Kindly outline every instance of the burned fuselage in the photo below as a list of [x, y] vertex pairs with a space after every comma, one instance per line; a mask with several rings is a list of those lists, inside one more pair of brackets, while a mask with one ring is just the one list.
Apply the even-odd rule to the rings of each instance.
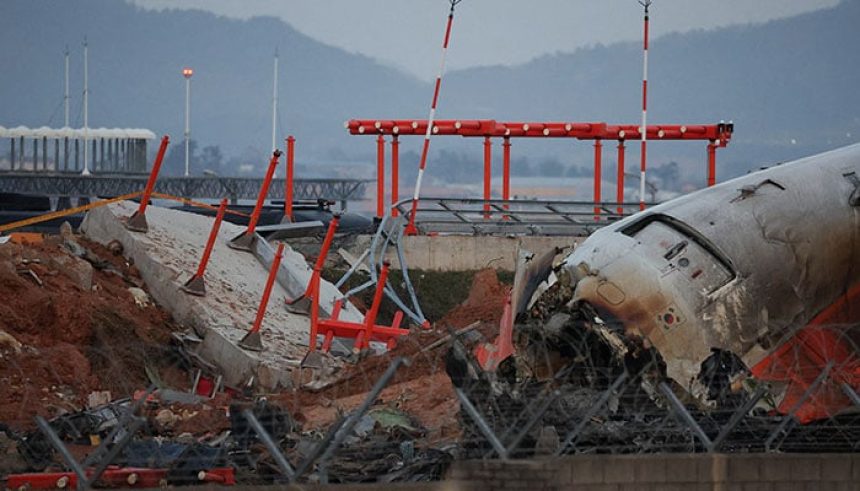
[[[832, 324], [845, 329], [860, 323], [860, 145], [855, 145], [756, 172], [678, 198], [620, 221], [593, 234], [564, 259], [562, 266], [575, 284], [573, 301], [590, 305], [601, 318], [622, 324], [626, 332], [646, 338], [665, 360], [667, 375], [691, 393], [703, 393], [696, 381], [704, 361], [716, 351], [737, 355], [752, 372], [765, 378], [765, 367], [791, 371], [791, 360], [844, 371], [843, 379], [856, 387], [859, 377], [855, 334], [817, 334], [789, 352], [785, 348], [801, 331]], [[801, 376], [807, 387], [821, 370]], [[773, 356], [792, 357], [775, 364]]]

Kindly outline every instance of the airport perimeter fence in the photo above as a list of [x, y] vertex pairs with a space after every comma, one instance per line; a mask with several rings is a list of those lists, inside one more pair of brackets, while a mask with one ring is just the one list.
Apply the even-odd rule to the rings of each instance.
[[471, 459], [524, 459], [579, 454], [726, 453], [851, 453], [860, 451], [860, 403], [856, 329], [825, 328], [828, 344], [810, 352], [808, 344], [780, 358], [794, 363], [784, 382], [762, 380], [722, 358], [700, 383], [712, 392], [697, 399], [660, 374], [665, 361], [651, 352], [617, 356], [578, 342], [561, 347], [555, 341], [519, 343], [517, 354], [490, 374], [482, 372], [471, 355], [473, 347], [465, 334], [452, 332], [429, 344], [406, 338], [396, 351], [404, 356], [362, 357], [345, 362], [339, 373], [348, 375], [346, 382], [324, 385], [318, 376], [306, 381], [317, 387], [266, 393], [251, 387], [224, 387], [215, 369], [205, 367], [182, 345], [140, 341], [130, 330], [118, 335], [97, 331], [77, 345], [60, 340], [51, 346], [3, 345], [0, 376], [4, 394], [0, 414], [0, 484], [10, 489], [106, 486], [151, 486], [210, 483], [229, 484], [426, 481], [443, 479], [452, 461]]

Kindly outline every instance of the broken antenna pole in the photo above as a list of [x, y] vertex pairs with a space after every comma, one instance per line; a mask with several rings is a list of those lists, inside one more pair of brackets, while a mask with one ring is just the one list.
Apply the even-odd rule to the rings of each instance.
[[451, 5], [442, 46], [440, 68], [435, 82], [434, 91], [428, 118], [428, 122], [426, 130], [420, 158], [418, 175], [417, 175], [409, 219], [405, 232], [408, 236], [417, 234], [417, 229], [415, 225], [415, 221], [423, 176], [426, 166], [434, 120], [443, 76], [445, 72], [445, 61], [451, 33], [455, 7], [463, 0], [449, 0]]

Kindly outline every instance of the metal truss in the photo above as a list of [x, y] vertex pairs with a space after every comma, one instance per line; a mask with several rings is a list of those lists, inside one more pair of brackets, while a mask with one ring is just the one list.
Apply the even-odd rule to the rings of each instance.
[[[586, 235], [617, 220], [638, 212], [638, 203], [627, 203], [620, 206], [614, 203], [599, 203], [572, 201], [459, 199], [453, 198], [420, 198], [416, 226], [422, 234], [433, 233], [455, 233], [485, 235], [561, 235], [569, 236]], [[404, 200], [395, 205], [401, 215], [408, 214], [411, 200]]]
[[[8, 192], [54, 196], [114, 196], [142, 190], [146, 183], [147, 175], [104, 174], [85, 176], [60, 173], [44, 173], [2, 172], [0, 176], [0, 192]], [[262, 184], [262, 178], [214, 177], [160, 177], [155, 186], [155, 191], [185, 198], [219, 198], [226, 197], [232, 200], [256, 198]], [[294, 199], [303, 200], [327, 199], [341, 202], [360, 200], [365, 197], [367, 179], [295, 179], [293, 193]], [[269, 189], [268, 199], [284, 199], [285, 179], [274, 179]]]

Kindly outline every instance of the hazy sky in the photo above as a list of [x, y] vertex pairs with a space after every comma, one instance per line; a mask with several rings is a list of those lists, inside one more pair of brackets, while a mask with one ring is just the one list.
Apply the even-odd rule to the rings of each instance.
[[[173, 8], [200, 9], [235, 18], [269, 15], [279, 17], [307, 35], [331, 45], [363, 54], [403, 69], [423, 79], [433, 79], [438, 71], [439, 54], [449, 2], [443, 0], [132, 0], [135, 4], [152, 9]], [[482, 65], [522, 63], [540, 55], [559, 51], [568, 52], [590, 44], [642, 39], [642, 7], [634, 0], [462, 0], [456, 11], [448, 62], [449, 68], [463, 68]], [[737, 24], [756, 23], [837, 5], [840, 0], [723, 0], [719, 1], [683, 0], [654, 0], [651, 9], [651, 28], [653, 37], [675, 31], [712, 28]], [[288, 47], [281, 46], [282, 53], [288, 53]]]

